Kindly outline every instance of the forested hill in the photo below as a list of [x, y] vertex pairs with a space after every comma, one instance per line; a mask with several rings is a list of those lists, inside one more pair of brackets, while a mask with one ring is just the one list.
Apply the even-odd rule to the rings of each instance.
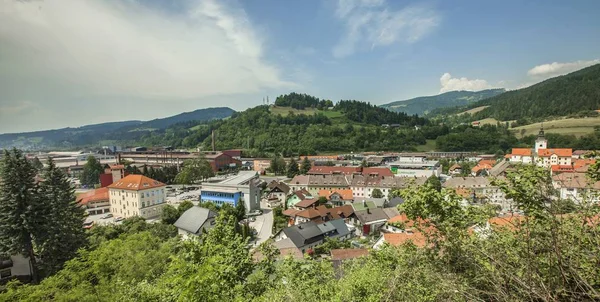
[[580, 112], [600, 109], [600, 64], [599, 64], [559, 77], [552, 78], [529, 87], [504, 93], [500, 95], [474, 103], [469, 107], [491, 106], [474, 115], [474, 119], [481, 119], [491, 117], [502, 121], [523, 119], [536, 120], [543, 118], [568, 115]]
[[498, 89], [491, 89], [473, 92], [471, 91], [452, 91], [433, 96], [424, 96], [402, 101], [398, 101], [381, 105], [379, 106], [396, 112], [404, 112], [408, 114], [415, 114], [422, 115], [427, 114], [436, 109], [460, 106], [464, 106], [504, 93], [505, 89], [502, 88]]

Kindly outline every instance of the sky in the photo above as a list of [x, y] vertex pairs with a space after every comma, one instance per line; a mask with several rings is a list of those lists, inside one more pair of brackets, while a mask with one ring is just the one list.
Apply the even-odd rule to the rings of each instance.
[[0, 133], [17, 132], [72, 127], [103, 122], [130, 120], [148, 120], [203, 108], [227, 106], [239, 111], [261, 104], [267, 95], [272, 102], [276, 96], [294, 91], [332, 100], [353, 99], [379, 104], [456, 90], [480, 90], [490, 88], [516, 89], [526, 87], [551, 77], [571, 72], [600, 62], [600, 1], [505, 0], [501, 1], [462, 0], [450, 1], [357, 0], [101, 0], [0, 0]]

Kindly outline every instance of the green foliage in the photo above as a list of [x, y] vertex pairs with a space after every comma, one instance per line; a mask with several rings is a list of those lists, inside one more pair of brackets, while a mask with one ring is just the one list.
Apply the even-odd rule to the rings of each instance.
[[372, 190], [371, 197], [376, 198], [382, 198], [384, 197], [383, 193], [380, 189], [376, 188]]
[[276, 175], [280, 175], [285, 174], [286, 170], [286, 163], [284, 159], [278, 156], [275, 156], [271, 161], [270, 165], [269, 170]]
[[518, 142], [516, 138], [508, 129], [501, 127], [485, 125], [477, 128], [468, 126], [461, 126], [452, 129], [451, 133], [441, 136], [436, 139], [436, 145], [438, 150], [451, 151], [477, 151], [491, 153], [495, 153], [498, 149], [503, 150], [507, 150], [515, 146]]
[[40, 172], [42, 171], [44, 166], [43, 165], [41, 161], [40, 161], [38, 157], [34, 157], [31, 161], [32, 165], [36, 170]]
[[426, 119], [418, 117], [417, 115], [410, 116], [403, 112], [393, 112], [381, 107], [376, 106], [369, 103], [351, 100], [341, 100], [336, 104], [335, 109], [344, 113], [347, 118], [352, 121], [362, 123], [375, 125], [379, 126], [383, 124], [398, 124], [404, 126], [409, 126], [422, 125], [426, 124]]
[[276, 106], [286, 107], [290, 107], [295, 109], [316, 108], [322, 109], [323, 108], [333, 107], [333, 102], [329, 100], [321, 100], [313, 96], [292, 92], [292, 93], [285, 95], [278, 96], [275, 101]]
[[89, 186], [94, 186], [100, 182], [100, 176], [103, 172], [103, 168], [100, 162], [93, 156], [89, 156], [86, 163], [83, 168], [81, 179], [81, 184]]
[[182, 169], [179, 173], [175, 178], [175, 182], [182, 184], [192, 184], [197, 182], [202, 181], [214, 176], [214, 172], [209, 162], [201, 155], [197, 158], [190, 160], [185, 161]]
[[286, 176], [289, 178], [292, 178], [297, 175], [300, 174], [300, 170], [298, 164], [298, 163], [295, 158], [291, 158], [290, 161], [287, 166]]
[[300, 174], [304, 175], [308, 173], [312, 167], [312, 165], [310, 161], [309, 161], [307, 157], [304, 157], [304, 158], [301, 164], [300, 170]]
[[43, 231], [36, 239], [42, 243], [38, 246], [39, 256], [41, 260], [40, 266], [46, 275], [50, 275], [60, 270], [65, 262], [75, 257], [77, 250], [86, 243], [86, 239], [85, 232], [82, 226], [85, 220], [85, 210], [76, 203], [74, 191], [66, 175], [63, 171], [56, 167], [53, 160], [49, 158], [45, 169], [44, 169], [42, 177], [45, 180], [39, 184], [39, 195], [46, 209], [42, 215], [44, 215], [45, 223], [37, 227]]
[[282, 229], [288, 226], [288, 218], [284, 215], [282, 214], [283, 210], [284, 209], [280, 206], [273, 208], [273, 228], [273, 232], [271, 233], [275, 234], [281, 230]]
[[173, 224], [179, 219], [180, 215], [179, 211], [173, 206], [171, 205], [164, 205], [161, 210], [162, 210], [161, 215], [161, 221], [166, 224]]
[[351, 248], [350, 240], [346, 240], [342, 241], [336, 238], [327, 238], [323, 243], [315, 247], [314, 251], [316, 255], [320, 255], [329, 254], [332, 249], [347, 249]]
[[441, 191], [442, 187], [441, 181], [440, 180], [438, 176], [432, 175], [427, 179], [426, 184], [432, 186], [437, 192]]

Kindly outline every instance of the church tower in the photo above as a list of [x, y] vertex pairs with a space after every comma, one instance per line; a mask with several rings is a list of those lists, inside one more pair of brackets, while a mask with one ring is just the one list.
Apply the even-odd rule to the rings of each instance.
[[540, 149], [547, 149], [547, 140], [544, 135], [543, 124], [536, 139], [535, 144], [535, 150], [536, 154], [538, 153]]

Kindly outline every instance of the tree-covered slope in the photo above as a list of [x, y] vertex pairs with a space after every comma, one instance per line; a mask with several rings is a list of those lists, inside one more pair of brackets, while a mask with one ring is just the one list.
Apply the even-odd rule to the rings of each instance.
[[494, 97], [477, 102], [469, 107], [486, 106], [491, 106], [474, 115], [475, 119], [491, 117], [504, 121], [510, 120], [527, 119], [533, 120], [550, 117], [563, 116], [575, 113], [600, 109], [600, 64], [599, 64], [559, 77], [552, 78], [526, 88], [510, 91]]
[[463, 106], [501, 94], [506, 91], [502, 89], [491, 89], [473, 92], [471, 91], [452, 91], [432, 96], [419, 97], [407, 100], [397, 101], [382, 105], [379, 106], [396, 112], [404, 112], [408, 114], [415, 114], [422, 115], [430, 113], [433, 110], [440, 108]]

